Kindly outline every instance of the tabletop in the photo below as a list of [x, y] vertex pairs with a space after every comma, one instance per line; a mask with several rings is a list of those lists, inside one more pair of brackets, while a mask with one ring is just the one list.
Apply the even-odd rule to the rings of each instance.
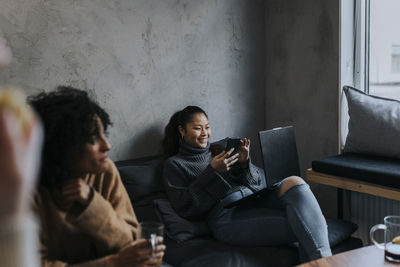
[[299, 267], [330, 267], [334, 266], [347, 267], [355, 267], [359, 266], [366, 267], [379, 267], [383, 266], [388, 267], [400, 266], [400, 264], [393, 263], [389, 262], [384, 259], [384, 250], [380, 249], [373, 245], [372, 246], [368, 246], [357, 249], [352, 250], [334, 255], [330, 257], [318, 259], [298, 266]]

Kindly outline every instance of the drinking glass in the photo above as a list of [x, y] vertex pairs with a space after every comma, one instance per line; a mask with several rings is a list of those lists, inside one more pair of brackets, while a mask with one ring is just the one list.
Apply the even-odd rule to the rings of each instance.
[[156, 266], [160, 266], [162, 263], [162, 258], [157, 259], [155, 256], [155, 249], [156, 245], [160, 244], [160, 242], [158, 242], [157, 237], [163, 237], [163, 232], [164, 228], [162, 223], [150, 221], [140, 222], [139, 229], [138, 238], [150, 240], [152, 245], [153, 255], [152, 263]]
[[[384, 219], [384, 224], [378, 224], [373, 226], [370, 231], [370, 239], [377, 247], [385, 250], [385, 258], [389, 261], [396, 262], [400, 262], [400, 216], [386, 216]], [[378, 230], [384, 230], [384, 244], [379, 244], [374, 238], [374, 233]]]

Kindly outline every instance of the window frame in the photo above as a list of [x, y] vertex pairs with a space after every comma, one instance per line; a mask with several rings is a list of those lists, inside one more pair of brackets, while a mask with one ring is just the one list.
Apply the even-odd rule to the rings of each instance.
[[354, 21], [355, 25], [354, 30], [355, 30], [354, 47], [354, 83], [355, 87], [369, 94], [369, 67], [370, 59], [369, 54], [370, 48], [370, 0], [355, 0]]

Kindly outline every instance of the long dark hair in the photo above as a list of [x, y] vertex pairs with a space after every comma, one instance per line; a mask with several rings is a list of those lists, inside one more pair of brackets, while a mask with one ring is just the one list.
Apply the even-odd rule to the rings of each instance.
[[89, 98], [88, 92], [67, 86], [59, 86], [55, 91], [47, 93], [42, 93], [28, 98], [29, 102], [43, 120], [45, 134], [43, 152], [39, 182], [39, 186], [54, 187], [71, 178], [79, 156], [83, 151], [85, 144], [93, 142], [93, 137], [100, 135], [96, 122], [96, 115], [100, 118], [105, 132], [111, 123], [109, 116], [99, 105]]
[[165, 128], [165, 134], [164, 138], [162, 142], [163, 150], [164, 157], [167, 158], [173, 156], [177, 154], [179, 149], [179, 141], [181, 137], [179, 130], [179, 125], [186, 129], [186, 124], [190, 122], [195, 114], [204, 114], [208, 118], [207, 114], [204, 110], [197, 106], [188, 106], [180, 111], [175, 112], [171, 118], [170, 118], [169, 122]]

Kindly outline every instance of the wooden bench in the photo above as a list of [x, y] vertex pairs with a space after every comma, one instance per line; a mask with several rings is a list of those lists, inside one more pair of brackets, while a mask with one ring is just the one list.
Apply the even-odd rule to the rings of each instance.
[[348, 190], [357, 192], [364, 193], [376, 196], [400, 201], [400, 189], [383, 186], [342, 177], [335, 176], [313, 171], [310, 167], [307, 171], [307, 181], [325, 185], [334, 187], [338, 188], [337, 197], [338, 201], [337, 204], [338, 218], [343, 220], [343, 190]]

